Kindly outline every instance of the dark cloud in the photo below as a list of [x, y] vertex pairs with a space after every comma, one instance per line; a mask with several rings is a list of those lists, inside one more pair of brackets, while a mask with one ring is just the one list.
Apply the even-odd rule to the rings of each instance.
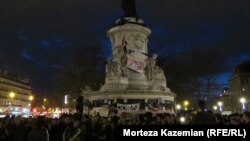
[[[68, 0], [2, 0], [0, 3], [0, 65], [1, 66], [15, 73], [20, 73], [28, 77], [30, 77], [36, 90], [42, 89], [39, 84], [48, 82], [60, 68], [63, 61], [71, 56], [80, 48], [95, 44], [100, 44], [104, 47], [103, 54], [106, 56], [110, 55], [110, 43], [106, 36], [106, 31], [114, 25], [116, 19], [123, 15], [120, 6], [120, 0], [76, 0], [72, 1]], [[156, 52], [162, 55], [173, 55], [185, 52], [195, 48], [219, 48], [224, 58], [228, 58], [226, 63], [231, 67], [242, 61], [250, 58], [250, 51], [249, 47], [250, 43], [250, 2], [246, 0], [153, 0], [136, 0], [138, 13], [141, 17], [152, 30], [152, 34], [149, 41], [149, 47], [151, 52]], [[42, 74], [38, 76], [33, 74]]]

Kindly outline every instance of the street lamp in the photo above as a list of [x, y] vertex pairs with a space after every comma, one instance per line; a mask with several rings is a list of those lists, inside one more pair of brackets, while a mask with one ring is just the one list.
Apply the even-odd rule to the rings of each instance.
[[218, 104], [220, 112], [222, 112], [222, 107], [223, 103], [220, 101], [219, 100]]
[[8, 111], [11, 113], [9, 114], [13, 114], [11, 112], [11, 106], [13, 105], [12, 101], [13, 102], [12, 100], [14, 99], [16, 94], [14, 93], [16, 92], [11, 91], [10, 93], [9, 91], [9, 95], [10, 101], [7, 103], [9, 104]]
[[47, 105], [47, 98], [44, 98], [43, 101], [43, 103], [44, 109]]
[[184, 124], [186, 120], [185, 117], [180, 117], [180, 120], [181, 124]]
[[180, 110], [181, 109], [181, 105], [179, 104], [177, 104], [176, 107], [177, 110]]
[[240, 97], [240, 101], [242, 105], [242, 111], [243, 111], [247, 108], [245, 106], [246, 100], [243, 96], [241, 99]]
[[15, 93], [14, 92], [10, 92], [9, 95], [9, 96], [12, 100], [15, 96]]
[[34, 96], [30, 95], [29, 98], [30, 101], [32, 102], [34, 100]]
[[[11, 91], [9, 94], [9, 98], [12, 99], [14, 99], [16, 94], [15, 93]], [[10, 105], [13, 103], [9, 102], [9, 106]]]
[[185, 108], [186, 111], [187, 109], [187, 108], [189, 105], [189, 101], [187, 100], [186, 99], [183, 103], [183, 104]]
[[215, 111], [219, 108], [217, 106], [213, 106], [213, 108]]

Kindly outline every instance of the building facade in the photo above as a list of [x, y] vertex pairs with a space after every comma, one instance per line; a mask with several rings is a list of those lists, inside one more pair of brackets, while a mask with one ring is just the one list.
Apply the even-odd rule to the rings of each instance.
[[32, 100], [33, 100], [32, 92], [31, 91], [31, 87], [28, 79], [24, 79], [19, 76], [11, 74], [4, 70], [0, 70], [0, 113], [3, 114], [7, 114], [16, 115], [25, 114], [29, 113]]
[[231, 100], [230, 102], [232, 107], [231, 107], [234, 112], [239, 112], [247, 110], [249, 104], [250, 92], [250, 60], [243, 62], [233, 69], [233, 71], [231, 77], [230, 76], [229, 81], [230, 99]]

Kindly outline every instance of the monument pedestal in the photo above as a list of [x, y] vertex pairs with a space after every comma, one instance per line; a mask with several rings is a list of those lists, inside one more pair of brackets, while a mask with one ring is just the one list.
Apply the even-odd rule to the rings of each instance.
[[109, 77], [105, 79], [105, 85], [102, 86], [100, 91], [104, 91], [105, 93], [105, 91], [116, 92], [125, 91], [128, 87], [128, 78], [122, 77]]
[[[131, 106], [133, 110], [129, 109], [121, 109], [125, 112], [132, 112], [134, 113], [144, 111], [146, 106], [150, 112], [151, 111], [157, 109], [162, 112], [173, 112], [174, 106], [173, 108], [175, 96], [170, 90], [167, 86], [166, 79], [163, 70], [158, 66], [156, 64], [157, 55], [155, 54], [151, 57], [149, 57], [148, 52], [148, 37], [152, 31], [145, 26], [143, 20], [137, 18], [131, 17], [125, 17], [121, 19], [118, 19], [115, 26], [108, 30], [107, 34], [110, 39], [112, 46], [112, 57], [106, 66], [106, 75], [105, 84], [102, 86], [100, 91], [92, 92], [84, 92], [83, 94], [85, 99], [92, 107], [106, 105], [111, 102], [113, 107], [115, 103], [116, 104], [123, 104], [122, 107], [127, 107]], [[119, 109], [119, 107], [115, 107]]]

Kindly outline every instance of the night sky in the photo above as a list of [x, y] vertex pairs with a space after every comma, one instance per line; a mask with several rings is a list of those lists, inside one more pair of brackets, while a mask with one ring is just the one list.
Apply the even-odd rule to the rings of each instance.
[[[120, 0], [1, 0], [0, 5], [0, 67], [7, 70], [12, 73], [19, 74], [24, 77], [30, 78], [32, 87], [36, 94], [42, 94], [50, 91], [51, 84], [56, 75], [62, 68], [62, 64], [79, 50], [85, 47], [98, 44], [102, 45], [103, 51], [103, 55], [108, 57], [111, 53], [110, 44], [109, 40], [106, 35], [106, 31], [113, 26], [116, 20], [123, 15]], [[160, 56], [178, 54], [194, 48], [204, 48], [204, 50], [211, 47], [223, 49], [223, 57], [228, 68], [231, 68], [245, 60], [250, 59], [250, 1], [246, 0], [136, 0], [137, 6], [137, 12], [141, 18], [145, 21], [147, 26], [153, 30], [149, 40], [149, 51], [158, 53]], [[226, 69], [218, 81], [225, 85], [232, 69]]]

